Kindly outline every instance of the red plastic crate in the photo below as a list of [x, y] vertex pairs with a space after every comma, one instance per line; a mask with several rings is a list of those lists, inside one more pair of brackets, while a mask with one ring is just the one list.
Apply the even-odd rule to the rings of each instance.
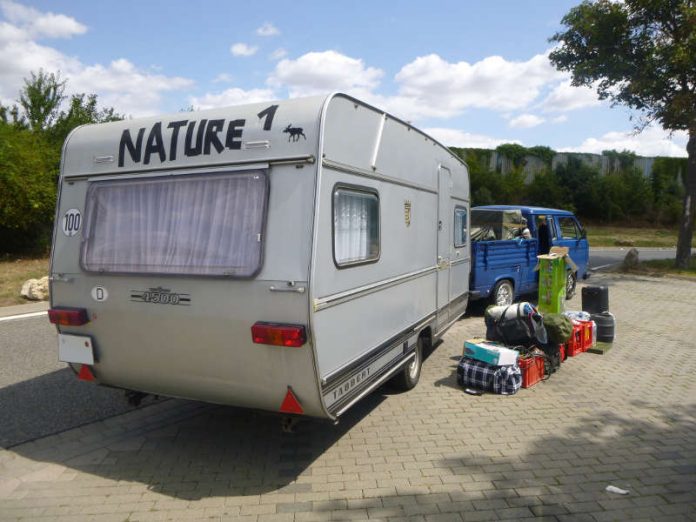
[[543, 357], [537, 356], [526, 358], [520, 358], [518, 364], [522, 374], [522, 388], [528, 388], [534, 385], [543, 379], [544, 375], [544, 361]]
[[566, 353], [567, 357], [573, 357], [586, 350], [583, 348], [583, 325], [579, 323], [574, 322], [573, 327], [573, 331], [569, 340], [565, 343]]
[[581, 325], [581, 335], [582, 351], [588, 351], [592, 346], [592, 340], [593, 336], [592, 331], [592, 321], [579, 321]]
[[561, 362], [565, 361], [567, 357], [566, 352], [566, 345], [564, 344], [560, 344], [559, 347], [560, 354], [560, 358]]

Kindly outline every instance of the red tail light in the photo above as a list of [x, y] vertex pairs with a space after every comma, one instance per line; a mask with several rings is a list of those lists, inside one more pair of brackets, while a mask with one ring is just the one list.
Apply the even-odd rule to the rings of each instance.
[[53, 324], [68, 326], [78, 326], [83, 325], [89, 322], [89, 319], [87, 314], [87, 310], [80, 308], [56, 308], [48, 310], [49, 321]]
[[258, 322], [251, 327], [253, 343], [260, 344], [293, 347], [299, 347], [305, 344], [306, 340], [306, 336], [305, 327], [301, 325], [292, 325]]

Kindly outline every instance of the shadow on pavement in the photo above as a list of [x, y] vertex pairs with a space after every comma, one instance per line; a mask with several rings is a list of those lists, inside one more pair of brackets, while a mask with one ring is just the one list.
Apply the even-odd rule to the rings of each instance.
[[78, 380], [72, 370], [66, 368], [0, 388], [0, 448], [6, 449], [25, 442], [80, 426], [134, 409], [123, 397], [123, 391], [104, 387], [99, 387]]
[[[299, 475], [322, 454], [364, 418], [386, 398], [381, 389], [362, 400], [347, 412], [336, 425], [326, 420], [302, 418], [291, 434], [281, 430], [282, 416], [270, 413], [187, 401], [171, 400], [159, 407], [143, 408], [124, 416], [86, 427], [88, 442], [83, 444], [80, 432], [71, 432], [70, 441], [62, 440], [47, 446], [26, 444], [13, 447], [12, 452], [37, 462], [50, 462], [118, 482], [141, 482], [150, 490], [179, 499], [194, 500], [216, 496], [255, 495], [271, 492], [288, 493], [311, 491], [311, 484], [294, 483]], [[168, 418], [172, 421], [154, 420], [156, 416]], [[162, 415], [161, 408], [166, 408], [168, 415]]]

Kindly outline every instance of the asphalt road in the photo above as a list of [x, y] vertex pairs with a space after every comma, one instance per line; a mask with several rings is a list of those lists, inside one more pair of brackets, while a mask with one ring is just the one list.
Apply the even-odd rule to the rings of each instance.
[[[599, 248], [590, 248], [590, 267], [594, 270], [600, 270], [605, 269], [622, 262], [631, 247], [613, 248]], [[638, 247], [640, 261], [641, 260], [667, 259], [676, 257], [676, 248], [656, 248]], [[692, 253], [696, 255], [696, 249], [692, 249]]]
[[133, 409], [125, 400], [123, 391], [98, 386], [78, 380], [71, 369], [57, 359], [56, 331], [44, 315], [39, 317], [23, 318], [0, 322], [0, 448], [6, 448], [50, 434], [59, 432]]

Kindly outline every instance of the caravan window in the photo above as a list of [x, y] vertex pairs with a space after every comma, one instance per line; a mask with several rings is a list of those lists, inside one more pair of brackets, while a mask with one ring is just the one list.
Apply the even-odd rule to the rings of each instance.
[[92, 182], [87, 193], [86, 225], [81, 254], [82, 267], [87, 271], [113, 273], [162, 274], [251, 277], [261, 269], [263, 234], [268, 187], [266, 170], [249, 171], [189, 176], [173, 176], [143, 179], [114, 180]]
[[467, 234], [467, 209], [463, 207], [455, 207], [454, 216], [454, 246], [458, 248], [466, 246]]
[[337, 266], [341, 267], [376, 261], [380, 257], [379, 199], [376, 193], [364, 191], [352, 188], [335, 188], [333, 195], [333, 239], [334, 259]]

